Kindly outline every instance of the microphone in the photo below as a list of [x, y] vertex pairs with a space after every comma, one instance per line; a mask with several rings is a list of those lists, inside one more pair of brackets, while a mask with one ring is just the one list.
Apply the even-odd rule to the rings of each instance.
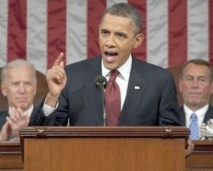
[[107, 85], [107, 81], [105, 77], [100, 75], [99, 75], [95, 77], [94, 82], [96, 86], [96, 88], [98, 88], [100, 90], [104, 90], [105, 89]]
[[107, 85], [107, 81], [105, 77], [100, 75], [99, 75], [95, 77], [94, 82], [94, 83], [96, 87], [101, 93], [103, 101], [102, 100], [103, 115], [103, 125], [106, 126], [107, 124], [107, 120], [105, 108], [105, 98], [104, 89], [105, 89]]

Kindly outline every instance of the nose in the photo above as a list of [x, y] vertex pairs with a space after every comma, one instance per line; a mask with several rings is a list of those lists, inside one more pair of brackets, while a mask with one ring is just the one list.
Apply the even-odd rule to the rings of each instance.
[[106, 46], [111, 47], [115, 46], [115, 42], [114, 37], [113, 35], [109, 36], [108, 36], [105, 43], [106, 43]]
[[26, 89], [25, 90], [25, 85], [24, 84], [20, 84], [18, 88], [18, 90], [20, 93], [24, 93]]
[[198, 83], [199, 84], [197, 80], [193, 80], [192, 85], [194, 87], [198, 87]]

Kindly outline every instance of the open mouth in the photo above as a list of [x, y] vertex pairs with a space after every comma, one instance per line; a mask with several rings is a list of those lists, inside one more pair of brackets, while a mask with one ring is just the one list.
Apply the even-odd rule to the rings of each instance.
[[106, 51], [108, 52], [104, 52], [106, 59], [107, 62], [113, 62], [118, 55], [118, 53], [116, 52], [112, 52]]

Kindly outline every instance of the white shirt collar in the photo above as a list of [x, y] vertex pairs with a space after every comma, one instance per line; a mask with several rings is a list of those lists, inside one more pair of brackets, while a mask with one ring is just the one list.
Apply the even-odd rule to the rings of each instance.
[[[129, 79], [130, 73], [132, 65], [132, 56], [131, 53], [128, 59], [122, 66], [117, 69], [124, 80], [125, 79], [127, 82]], [[110, 70], [106, 68], [105, 67], [103, 63], [103, 59], [102, 62], [102, 75], [107, 78], [109, 78]]]
[[204, 106], [198, 110], [194, 112], [187, 106], [184, 104], [183, 107], [186, 114], [191, 116], [192, 113], [196, 113], [197, 116], [204, 116], [207, 111], [209, 107], [209, 104], [208, 104]]
[[[190, 118], [192, 113], [196, 113], [196, 114], [198, 118], [198, 122], [199, 130], [201, 131], [201, 127], [206, 113], [209, 107], [209, 104], [206, 105], [198, 110], [194, 112], [184, 104], [183, 106], [185, 114], [186, 122], [186, 127], [190, 128], [189, 127], [190, 123]], [[200, 135], [202, 133], [200, 132], [199, 132]]]

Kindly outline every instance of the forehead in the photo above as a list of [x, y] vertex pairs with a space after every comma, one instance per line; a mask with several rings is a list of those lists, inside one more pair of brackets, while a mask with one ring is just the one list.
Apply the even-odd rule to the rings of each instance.
[[205, 65], [200, 65], [192, 63], [190, 63], [184, 68], [183, 73], [185, 75], [204, 75], [209, 76], [211, 74], [209, 68]]
[[15, 68], [8, 68], [7, 70], [7, 74], [8, 78], [13, 79], [28, 79], [26, 78], [30, 79], [29, 78], [33, 79], [33, 75], [34, 73], [32, 68], [28, 67], [17, 67]]

